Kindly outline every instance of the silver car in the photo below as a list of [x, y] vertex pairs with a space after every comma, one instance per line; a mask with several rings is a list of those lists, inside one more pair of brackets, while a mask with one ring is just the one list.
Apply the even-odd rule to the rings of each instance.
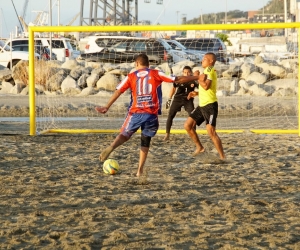
[[200, 50], [194, 50], [188, 49], [183, 45], [179, 42], [175, 40], [165, 40], [172, 48], [174, 50], [181, 51], [188, 55], [188, 59], [197, 63], [201, 63], [204, 55], [205, 54], [198, 51]]

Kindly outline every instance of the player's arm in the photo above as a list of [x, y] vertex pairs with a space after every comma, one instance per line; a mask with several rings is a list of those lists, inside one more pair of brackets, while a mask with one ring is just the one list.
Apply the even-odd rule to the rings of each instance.
[[193, 81], [197, 80], [198, 81], [205, 81], [207, 77], [205, 74], [201, 74], [198, 76], [176, 76], [174, 81], [176, 84], [180, 84]]
[[212, 81], [209, 79], [207, 79], [203, 81], [198, 81], [200, 86], [204, 89], [207, 90], [210, 88]]
[[188, 100], [197, 96], [198, 96], [198, 91], [192, 91], [188, 94], [187, 98]]
[[170, 90], [168, 102], [167, 100], [166, 105], [166, 109], [169, 109], [171, 105], [172, 99], [173, 96], [176, 90], [177, 89], [173, 86]]
[[105, 106], [96, 106], [95, 109], [97, 112], [102, 113], [103, 113], [103, 114], [107, 112], [111, 106], [119, 97], [122, 93], [121, 91], [117, 89], [110, 98], [108, 102]]
[[170, 89], [169, 98], [170, 99], [172, 99], [173, 95], [174, 95], [175, 91], [176, 90], [174, 86]]

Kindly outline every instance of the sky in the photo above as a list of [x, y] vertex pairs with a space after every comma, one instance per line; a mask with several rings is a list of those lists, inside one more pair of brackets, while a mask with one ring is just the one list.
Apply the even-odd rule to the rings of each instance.
[[[145, 3], [144, 0], [139, 0], [138, 13], [138, 17], [139, 21], [144, 20], [150, 20], [153, 25], [158, 23], [167, 25], [174, 24], [181, 24], [181, 20], [184, 15], [188, 20], [199, 17], [202, 14], [239, 10], [244, 11], [257, 10], [263, 7], [269, 0], [212, 0], [208, 1], [202, 0], [163, 0], [163, 5], [157, 4], [157, 0], [153, 0], [149, 3]], [[14, 9], [14, 5], [18, 15], [22, 15], [24, 7], [25, 0], [0, 0], [0, 37], [8, 38], [10, 33], [15, 33], [16, 26], [20, 26], [20, 24]], [[80, 11], [81, 0], [52, 0], [52, 25], [58, 25], [58, 2], [60, 2], [60, 23], [63, 25], [67, 25]], [[50, 0], [29, 0], [25, 19], [26, 23], [32, 22], [35, 18], [37, 13], [33, 11], [49, 11]], [[89, 4], [90, 0], [85, 0], [84, 17], [88, 17]], [[79, 25], [79, 19], [78, 17], [72, 25]], [[119, 0], [119, 5], [122, 2]]]

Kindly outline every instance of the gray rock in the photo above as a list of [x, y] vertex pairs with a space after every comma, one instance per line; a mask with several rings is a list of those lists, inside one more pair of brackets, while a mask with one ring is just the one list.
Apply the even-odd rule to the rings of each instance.
[[[12, 71], [7, 68], [3, 67], [2, 71], [0, 68], [0, 81], [9, 81], [13, 79], [12, 76]], [[0, 66], [2, 66], [1, 64]]]
[[78, 80], [83, 73], [84, 69], [84, 67], [80, 66], [76, 66], [78, 67], [73, 68], [71, 71], [69, 75], [73, 78], [73, 79]]
[[97, 82], [98, 81], [100, 77], [99, 78], [99, 74], [91, 74], [88, 78], [87, 76], [86, 82], [88, 87], [95, 87]]
[[103, 76], [105, 73], [105, 71], [103, 67], [99, 67], [94, 69], [91, 71], [91, 74], [98, 74], [99, 77]]
[[79, 96], [87, 96], [96, 94], [98, 92], [92, 87], [88, 87], [86, 88], [85, 88], [81, 91], [82, 92], [77, 95]]
[[263, 85], [253, 84], [255, 85], [250, 86], [248, 91], [251, 95], [258, 96], [269, 96], [272, 94], [268, 92], [263, 88]]
[[13, 86], [10, 82], [3, 81], [1, 85], [1, 88], [0, 93], [5, 94], [11, 93]]
[[98, 80], [97, 84], [96, 85], [97, 89], [102, 89], [110, 91], [114, 91], [116, 87], [119, 82], [119, 79], [113, 74], [107, 73], [109, 74], [106, 74]]
[[64, 62], [61, 66], [61, 68], [63, 68], [71, 70], [75, 68], [79, 65], [78, 62], [74, 59], [70, 59], [72, 60], [68, 60]]
[[58, 73], [54, 75], [49, 78], [46, 82], [46, 90], [53, 91], [59, 90], [61, 89], [61, 85], [64, 80], [66, 77], [65, 75]]
[[256, 71], [257, 71], [257, 69], [255, 65], [251, 63], [244, 63], [241, 67], [241, 73], [242, 71], [241, 78], [245, 79], [252, 73]]
[[[76, 92], [78, 92], [75, 94], [78, 94], [82, 91], [79, 88], [76, 81], [71, 77], [69, 76], [67, 76], [62, 83], [61, 86], [62, 93], [70, 95], [70, 94], [74, 94]], [[75, 91], [73, 92], [73, 89], [79, 89], [80, 91]]]
[[89, 76], [88, 74], [84, 73], [84, 75], [83, 73], [77, 81], [78, 86], [82, 89], [83, 89], [87, 87], [87, 79]]
[[269, 76], [263, 73], [256, 72], [252, 72], [247, 78], [246, 80], [248, 83], [255, 84], [263, 84], [267, 81], [268, 77]]

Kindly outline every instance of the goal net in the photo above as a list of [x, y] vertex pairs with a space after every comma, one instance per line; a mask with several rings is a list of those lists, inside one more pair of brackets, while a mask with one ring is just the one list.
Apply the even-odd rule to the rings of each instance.
[[[182, 75], [183, 67], [190, 66], [193, 71], [203, 72], [201, 61], [204, 53], [211, 52], [216, 54], [217, 60], [215, 67], [218, 77], [217, 93], [219, 108], [217, 130], [221, 132], [238, 132], [247, 131], [267, 133], [298, 133], [299, 124], [298, 49], [298, 23], [290, 24], [200, 25], [163, 26], [73, 27], [30, 27], [30, 47], [34, 44], [34, 32], [49, 32], [74, 31], [79, 32], [80, 42], [80, 54], [75, 58], [63, 63], [57, 61], [37, 62], [33, 63], [32, 49], [29, 64], [30, 108], [30, 134], [47, 133], [74, 133], [115, 132], [119, 130], [127, 113], [130, 102], [130, 93], [126, 92], [114, 103], [106, 114], [100, 114], [95, 111], [95, 106], [102, 106], [106, 104], [119, 82], [134, 70], [134, 57], [140, 53], [147, 53], [151, 64], [149, 67], [163, 71], [167, 74]], [[164, 133], [168, 112], [166, 105], [173, 84], [162, 83], [162, 113], [159, 117], [160, 125], [159, 133]], [[185, 133], [183, 126], [188, 115], [183, 106], [173, 121], [171, 133]], [[196, 130], [200, 133], [205, 131], [205, 124]], [[197, 96], [194, 100], [195, 107], [200, 103]], [[101, 32], [105, 32], [105, 36], [101, 36]], [[91, 32], [88, 36], [87, 30]]]

